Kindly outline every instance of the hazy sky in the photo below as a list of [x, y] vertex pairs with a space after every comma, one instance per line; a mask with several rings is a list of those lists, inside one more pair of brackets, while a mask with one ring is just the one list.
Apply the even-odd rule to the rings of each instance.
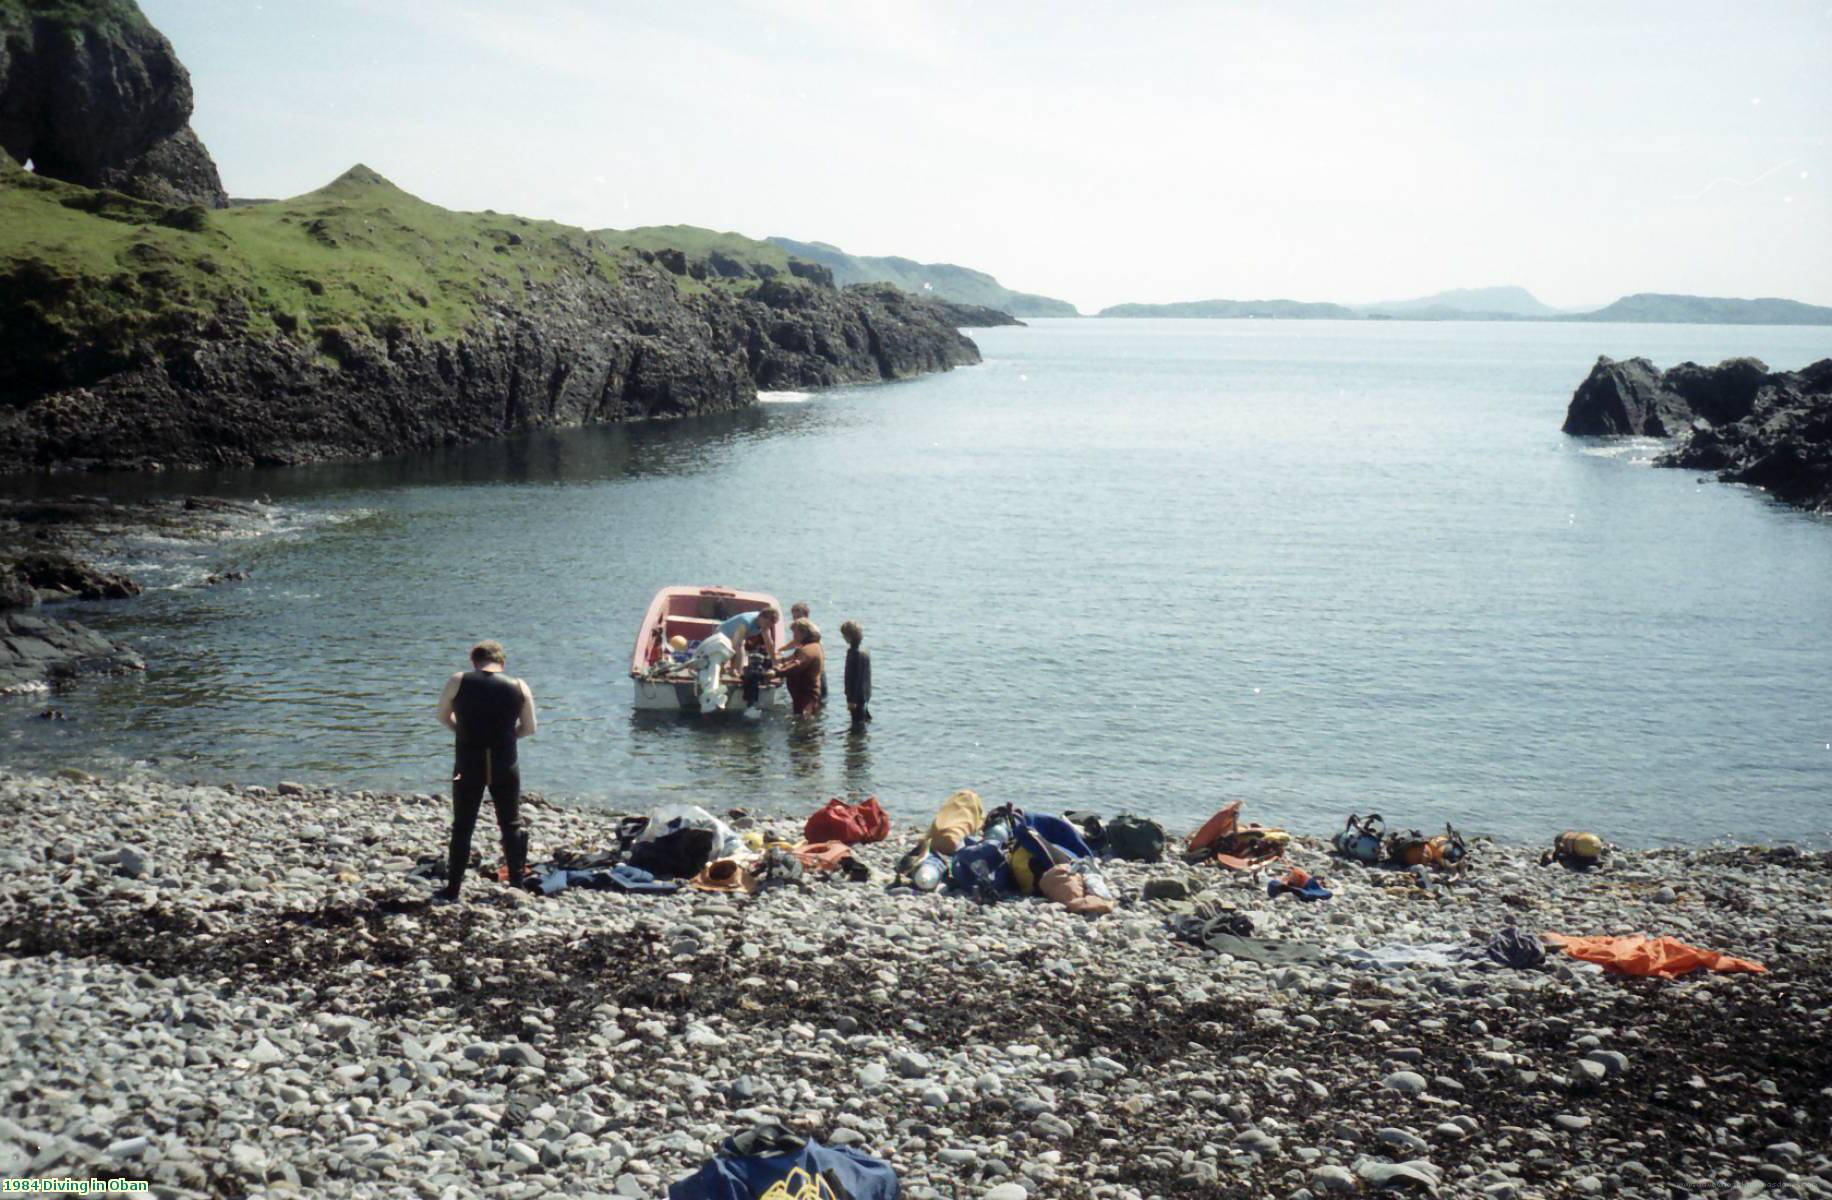
[[195, 121], [234, 196], [282, 196], [312, 189], [361, 160], [423, 198], [452, 207], [509, 211], [593, 227], [682, 223], [832, 242], [852, 252], [958, 262], [1081, 305], [1219, 297], [1359, 301], [1402, 298], [1456, 286], [1520, 283], [1558, 307], [1601, 303], [1633, 290], [1832, 299], [1832, 1], [1585, 3], [928, 3], [923, 0], [741, 0], [735, 3], [634, 4], [595, 0], [140, 0], [192, 71]]

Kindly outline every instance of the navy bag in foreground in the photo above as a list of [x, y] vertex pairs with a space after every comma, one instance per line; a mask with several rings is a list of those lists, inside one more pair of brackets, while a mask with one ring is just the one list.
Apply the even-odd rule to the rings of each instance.
[[846, 1147], [827, 1147], [815, 1140], [798, 1138], [780, 1125], [769, 1124], [727, 1139], [717, 1154], [692, 1175], [669, 1186], [668, 1200], [898, 1200], [899, 1186], [895, 1172], [887, 1163]]

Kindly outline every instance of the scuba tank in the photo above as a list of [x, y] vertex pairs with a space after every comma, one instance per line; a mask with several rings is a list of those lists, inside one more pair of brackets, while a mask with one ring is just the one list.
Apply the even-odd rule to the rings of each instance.
[[1557, 835], [1552, 849], [1542, 856], [1541, 862], [1543, 866], [1555, 861], [1572, 868], [1586, 868], [1598, 864], [1605, 850], [1605, 844], [1599, 836], [1591, 832], [1568, 830]]
[[946, 864], [940, 855], [930, 851], [924, 858], [921, 863], [910, 876], [911, 887], [920, 892], [932, 892], [938, 888], [946, 872]]
[[1377, 813], [1371, 813], [1365, 818], [1353, 815], [1348, 818], [1343, 829], [1334, 836], [1333, 843], [1336, 852], [1344, 857], [1369, 865], [1377, 864], [1382, 856], [1384, 827], [1383, 818]]
[[983, 833], [986, 840], [996, 843], [1002, 843], [1009, 840], [1023, 820], [1023, 812], [1008, 803], [992, 811], [987, 817], [983, 827]]
[[1385, 848], [1387, 857], [1392, 863], [1407, 867], [1421, 866], [1426, 862], [1428, 841], [1418, 830], [1409, 830], [1388, 835]]
[[1444, 835], [1435, 835], [1427, 841], [1424, 861], [1431, 866], [1450, 867], [1460, 862], [1467, 855], [1467, 846], [1462, 836], [1447, 822]]

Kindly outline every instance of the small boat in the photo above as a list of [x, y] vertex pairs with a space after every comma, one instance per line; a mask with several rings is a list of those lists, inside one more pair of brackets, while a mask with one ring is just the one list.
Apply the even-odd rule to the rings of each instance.
[[[715, 587], [675, 586], [658, 590], [638, 630], [630, 668], [636, 710], [700, 712], [694, 669], [688, 665], [692, 649], [730, 616], [774, 607], [780, 614], [785, 611], [772, 595]], [[786, 689], [777, 681], [762, 682], [757, 707], [765, 711], [789, 708]], [[728, 690], [722, 709], [736, 713], [745, 707], [742, 679], [729, 665], [722, 678]], [[671, 641], [678, 636], [686, 641], [686, 651], [671, 650]], [[776, 646], [773, 637], [767, 651], [773, 656]]]

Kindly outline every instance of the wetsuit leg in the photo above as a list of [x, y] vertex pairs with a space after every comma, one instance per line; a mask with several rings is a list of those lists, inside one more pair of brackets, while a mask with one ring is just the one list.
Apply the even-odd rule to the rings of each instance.
[[444, 894], [454, 899], [458, 896], [468, 866], [472, 839], [484, 792], [484, 785], [481, 773], [459, 771], [453, 782], [453, 824], [448, 856], [448, 878]]
[[[520, 787], [519, 766], [495, 766], [492, 771], [489, 788], [501, 834], [505, 862], [508, 868], [510, 886], [519, 886], [525, 873], [528, 843], [528, 836], [519, 808]], [[473, 807], [473, 819], [476, 811]]]

